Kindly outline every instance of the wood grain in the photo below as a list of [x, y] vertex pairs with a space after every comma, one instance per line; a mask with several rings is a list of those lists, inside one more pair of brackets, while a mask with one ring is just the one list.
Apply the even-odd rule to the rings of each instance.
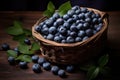
[[[68, 76], [67, 78], [61, 78], [52, 74], [51, 72], [47, 71], [44, 70], [43, 72], [39, 74], [35, 74], [32, 70], [31, 68], [33, 64], [34, 63], [29, 63], [29, 69], [25, 70], [20, 69], [18, 66], [12, 66], [8, 64], [6, 52], [4, 51], [0, 51], [0, 80], [33, 80], [86, 80], [86, 74], [80, 71], [75, 72], [77, 73], [69, 74], [67, 72]], [[120, 13], [119, 11], [117, 12], [107, 12], [109, 15], [109, 22], [110, 20], [108, 31], [108, 44], [111, 51], [110, 56], [110, 66], [112, 69], [112, 75], [110, 78], [104, 79], [107, 80], [118, 80], [120, 79], [119, 74], [120, 76], [120, 66], [118, 64], [120, 63], [118, 62], [120, 59], [120, 36], [119, 38], [120, 32]], [[3, 43], [7, 43], [13, 48], [17, 46], [17, 42], [13, 41], [11, 36], [7, 34], [6, 35], [5, 29], [9, 26], [11, 25], [14, 20], [18, 20], [22, 21], [24, 27], [31, 29], [33, 25], [41, 16], [42, 18], [42, 12], [34, 12], [30, 11], [28, 12], [22, 11], [24, 12], [17, 11], [19, 12], [10, 11], [8, 12], [0, 12], [0, 47]]]

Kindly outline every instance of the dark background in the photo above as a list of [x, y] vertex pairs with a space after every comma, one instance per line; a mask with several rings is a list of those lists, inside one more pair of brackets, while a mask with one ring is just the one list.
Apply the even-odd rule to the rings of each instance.
[[[46, 9], [47, 5], [50, 0], [0, 0], [0, 10], [3, 11], [9, 11], [7, 10], [12, 11], [10, 10], [19, 11], [42, 11]], [[118, 10], [116, 11], [120, 10], [120, 8], [118, 7], [120, 3], [119, 4], [119, 0], [70, 0], [72, 5], [72, 6], [77, 5], [81, 6], [90, 7], [105, 11], [113, 11]], [[62, 3], [63, 3], [69, 0], [51, 0], [55, 5], [57, 9]]]

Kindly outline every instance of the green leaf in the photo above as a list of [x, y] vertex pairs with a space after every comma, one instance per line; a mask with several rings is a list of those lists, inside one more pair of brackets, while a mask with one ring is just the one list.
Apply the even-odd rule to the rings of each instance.
[[71, 4], [69, 0], [68, 2], [66, 2], [59, 7], [58, 10], [60, 15], [63, 15], [67, 13], [67, 11], [71, 9]]
[[47, 10], [48, 10], [53, 13], [54, 13], [55, 9], [55, 6], [54, 5], [50, 0], [47, 6]]
[[51, 17], [52, 16], [54, 12], [49, 12], [51, 11], [47, 10], [43, 12], [43, 15], [49, 17]]
[[32, 43], [32, 45], [31, 50], [35, 51], [36, 50], [40, 50], [40, 45], [37, 43], [36, 42]]
[[99, 72], [99, 67], [93, 66], [91, 67], [90, 67], [87, 73], [87, 77], [89, 80], [93, 80], [94, 79], [98, 76]]
[[32, 36], [32, 31], [28, 29], [26, 29], [24, 28], [23, 30], [26, 36]]
[[16, 60], [19, 60], [27, 62], [31, 62], [32, 61], [31, 56], [27, 55], [21, 55], [17, 57]]
[[13, 36], [13, 40], [18, 41], [21, 43], [23, 43], [26, 38], [25, 34], [20, 34], [22, 35]]
[[8, 27], [6, 30], [7, 33], [14, 36], [15, 35], [19, 35], [24, 33], [20, 22], [16, 21], [14, 21], [14, 25], [12, 27]]
[[25, 44], [19, 44], [18, 48], [21, 53], [25, 54], [29, 54], [29, 52], [30, 46], [29, 46]]
[[110, 68], [106, 66], [105, 67], [101, 67], [100, 69], [100, 73], [104, 75], [105, 76], [110, 74]]
[[8, 56], [11, 56], [15, 58], [16, 56], [17, 58], [17, 56], [16, 52], [12, 50], [8, 50], [7, 52]]
[[108, 63], [109, 59], [109, 55], [107, 54], [106, 54], [101, 57], [100, 58], [98, 61], [99, 66], [102, 67], [106, 65]]
[[88, 71], [91, 66], [92, 68], [93, 64], [94, 63], [88, 63], [90, 64], [80, 66], [80, 69], [84, 71]]

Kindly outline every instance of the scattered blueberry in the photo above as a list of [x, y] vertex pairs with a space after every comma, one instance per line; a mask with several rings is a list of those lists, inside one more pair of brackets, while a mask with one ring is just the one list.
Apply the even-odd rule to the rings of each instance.
[[28, 67], [27, 62], [19, 62], [19, 67], [22, 69], [27, 69]]
[[53, 74], [57, 75], [59, 70], [59, 67], [57, 66], [52, 66], [51, 71]]
[[5, 44], [2, 44], [2, 50], [6, 51], [10, 49], [10, 47], [7, 43], [3, 43]]
[[46, 63], [43, 63], [42, 67], [46, 70], [50, 70], [51, 68], [51, 64], [48, 62], [44, 62]]
[[61, 68], [58, 72], [58, 76], [63, 77], [67, 76], [66, 75], [65, 71], [62, 69]]
[[8, 59], [8, 61], [10, 65], [14, 65], [15, 63], [15, 58], [11, 56], [9, 56]]
[[25, 43], [28, 45], [31, 45], [31, 41], [29, 39], [25, 39], [24, 42]]
[[39, 57], [38, 62], [38, 64], [42, 66], [44, 62], [45, 63], [46, 62], [45, 58], [41, 57]]
[[39, 62], [38, 61], [39, 57], [38, 55], [33, 55], [32, 57], [32, 61], [35, 63]]
[[32, 69], [35, 73], [40, 73], [41, 72], [41, 68], [39, 64], [33, 64]]
[[66, 71], [70, 73], [73, 72], [74, 72], [74, 66], [70, 65], [66, 67]]

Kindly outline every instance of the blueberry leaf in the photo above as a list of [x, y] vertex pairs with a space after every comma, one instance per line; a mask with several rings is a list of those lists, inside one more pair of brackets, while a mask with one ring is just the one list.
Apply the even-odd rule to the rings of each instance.
[[32, 43], [32, 45], [31, 50], [36, 51], [36, 50], [40, 50], [40, 45], [37, 43], [36, 42]]
[[14, 21], [14, 22], [13, 26], [7, 28], [6, 31], [7, 33], [14, 36], [15, 35], [19, 35], [24, 33], [24, 31], [23, 31], [21, 23], [18, 21]]
[[53, 13], [54, 13], [55, 9], [55, 8], [54, 4], [50, 1], [47, 6], [47, 10], [48, 10]]
[[18, 42], [23, 43], [26, 38], [25, 34], [20, 34], [22, 35], [13, 36], [13, 40], [18, 41]]
[[28, 29], [26, 29], [24, 28], [23, 30], [26, 36], [32, 36], [32, 31]]
[[16, 60], [19, 60], [27, 62], [31, 62], [32, 61], [31, 56], [27, 55], [21, 55], [17, 57]]
[[106, 55], [101, 56], [99, 60], [98, 61], [99, 66], [102, 67], [106, 65], [108, 63], [109, 59], [109, 55], [108, 54], [104, 54]]
[[63, 15], [67, 13], [67, 11], [71, 9], [71, 4], [69, 0], [68, 2], [66, 2], [59, 7], [58, 10], [60, 15]]
[[96, 78], [98, 75], [100, 70], [99, 67], [93, 66], [91, 67], [90, 67], [87, 73], [87, 76], [88, 80], [92, 80]]
[[24, 54], [29, 54], [29, 52], [30, 46], [29, 46], [25, 44], [19, 44], [18, 48], [21, 53]]
[[48, 10], [47, 10], [43, 12], [43, 15], [49, 17], [50, 17], [54, 14]]
[[12, 56], [12, 57], [16, 58], [17, 56], [16, 52], [12, 50], [8, 50], [7, 52], [8, 56]]

